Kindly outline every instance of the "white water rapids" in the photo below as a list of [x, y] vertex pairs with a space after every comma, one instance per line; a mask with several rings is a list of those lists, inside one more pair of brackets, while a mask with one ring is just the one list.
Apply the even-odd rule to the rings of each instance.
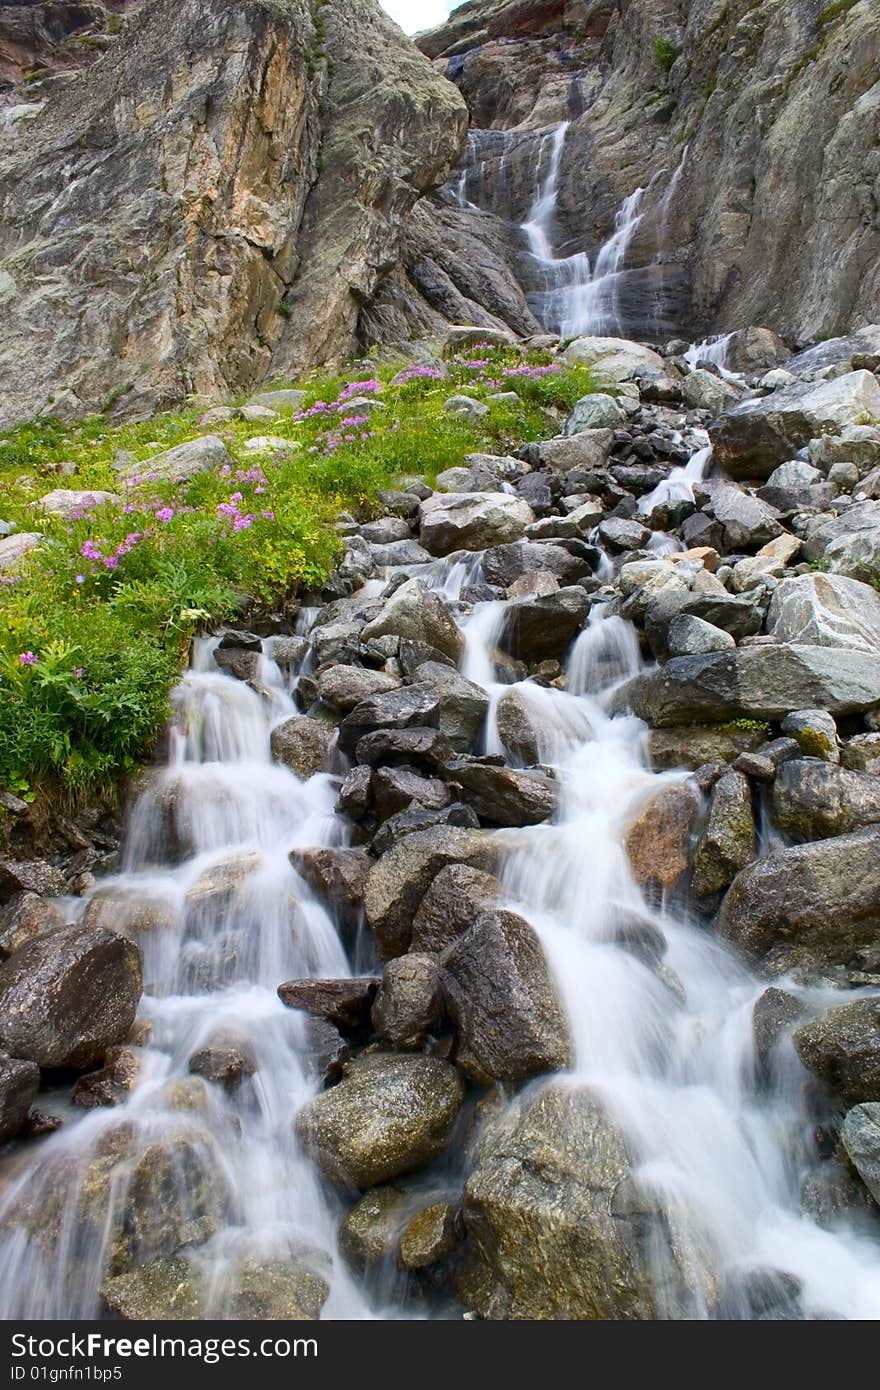
[[[208, 1313], [223, 1317], [230, 1273], [243, 1260], [300, 1260], [328, 1277], [331, 1288], [323, 1318], [411, 1317], [391, 1286], [367, 1299], [336, 1252], [335, 1229], [342, 1208], [297, 1148], [291, 1120], [319, 1083], [304, 1016], [281, 1006], [275, 990], [287, 978], [350, 974], [346, 953], [331, 919], [288, 863], [292, 848], [346, 843], [347, 825], [333, 810], [338, 777], [322, 772], [304, 783], [269, 759], [269, 731], [296, 706], [269, 654], [262, 659], [262, 695], [214, 668], [211, 642], [202, 642], [176, 694], [169, 766], [143, 795], [133, 814], [123, 872], [100, 887], [164, 906], [163, 924], [143, 937], [146, 988], [140, 1016], [146, 1025], [140, 1082], [124, 1105], [68, 1116], [61, 1131], [8, 1159], [0, 1207], [0, 1311], [5, 1318], [84, 1318], [99, 1313], [104, 1264], [131, 1235], [130, 1184], [142, 1193], [163, 1151], [172, 1153], [168, 1182], [151, 1193], [160, 1223], [168, 1203], [186, 1208], [181, 1244], [208, 1279]], [[641, 663], [634, 629], [599, 607], [569, 653], [566, 691], [522, 681], [517, 687], [539, 723], [542, 760], [556, 767], [562, 802], [553, 823], [509, 832], [503, 880], [511, 901], [538, 931], [570, 1018], [577, 1058], [571, 1081], [597, 1090], [631, 1142], [638, 1182], [657, 1196], [690, 1279], [692, 1317], [711, 1317], [719, 1279], [767, 1270], [799, 1280], [806, 1316], [865, 1318], [880, 1316], [880, 1258], [875, 1240], [852, 1224], [824, 1230], [800, 1213], [800, 1183], [812, 1164], [802, 1070], [789, 1043], [783, 1044], [771, 1085], [757, 1084], [750, 1012], [763, 987], [708, 931], [643, 903], [621, 844], [624, 830], [657, 787], [684, 774], [652, 774], [646, 765], [646, 728], [632, 717], [609, 718], [602, 698]], [[494, 716], [499, 696], [513, 687], [498, 683], [492, 654], [512, 605], [487, 602], [464, 614], [465, 674], [485, 687], [493, 700], [485, 748], [501, 752]], [[212, 1037], [230, 1030], [253, 1050], [256, 1073], [231, 1093], [188, 1076], [188, 1057]], [[659, 928], [669, 948], [659, 974], [613, 941], [615, 924], [633, 915]], [[480, 561], [435, 564], [424, 578], [452, 600]], [[201, 1225], [206, 1181], [215, 1200], [214, 1230]], [[658, 1307], [672, 1317], [682, 1314], [665, 1299], [664, 1270], [658, 1266]], [[211, 871], [233, 859], [240, 867], [217, 882]]]

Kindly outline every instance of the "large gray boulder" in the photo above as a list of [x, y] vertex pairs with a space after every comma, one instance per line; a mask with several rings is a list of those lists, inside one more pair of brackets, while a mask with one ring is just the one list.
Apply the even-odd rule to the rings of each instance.
[[880, 420], [880, 384], [870, 371], [859, 370], [816, 384], [802, 382], [777, 390], [764, 397], [746, 400], [726, 413], [710, 430], [715, 460], [734, 478], [767, 478], [777, 466], [790, 459], [814, 437], [837, 432], [848, 426]]
[[764, 545], [783, 533], [775, 508], [733, 484], [725, 483], [714, 488], [712, 495], [712, 505], [716, 521], [722, 526], [724, 546], [727, 551], [751, 550]]
[[303, 780], [307, 780], [314, 775], [326, 770], [336, 732], [332, 725], [303, 715], [295, 715], [285, 720], [272, 731], [270, 741], [272, 756]]
[[415, 727], [439, 727], [440, 702], [436, 691], [431, 684], [414, 684], [367, 697], [345, 716], [340, 725], [338, 739], [340, 749], [347, 754], [352, 754], [361, 738], [380, 729], [403, 730]]
[[120, 472], [121, 477], [129, 479], [140, 478], [179, 483], [187, 481], [201, 473], [217, 470], [226, 465], [234, 465], [234, 460], [220, 436], [207, 434], [183, 443], [168, 450], [154, 455], [144, 462], [136, 462], [125, 466]]
[[840, 1131], [841, 1143], [851, 1164], [856, 1170], [876, 1202], [880, 1205], [880, 1102], [870, 1102], [853, 1107], [847, 1113]]
[[756, 861], [738, 874], [721, 905], [717, 930], [750, 956], [766, 960], [771, 967], [781, 970], [798, 964], [819, 972], [833, 965], [846, 965], [860, 948], [875, 947], [880, 939], [880, 829], [873, 827], [844, 836], [786, 848]]
[[784, 579], [774, 590], [767, 615], [767, 631], [785, 642], [821, 646], [853, 648], [880, 656], [880, 594], [870, 585], [836, 574], [815, 573]]
[[614, 442], [613, 430], [608, 428], [580, 430], [577, 434], [554, 437], [535, 446], [536, 459], [542, 467], [548, 468], [556, 473], [566, 473], [575, 469], [589, 471], [603, 468], [607, 464]]
[[0, 1046], [15, 1057], [35, 1062], [42, 1068], [85, 1068], [101, 1061], [108, 1047], [125, 1041], [134, 1020], [142, 989], [141, 958], [137, 945], [111, 930], [75, 926], [56, 929], [24, 945], [0, 967]]
[[374, 1054], [364, 1056], [350, 1066], [341, 1082], [307, 1102], [296, 1117], [296, 1131], [301, 1143], [330, 1180], [343, 1187], [368, 1188], [426, 1166], [447, 1148], [466, 1091], [460, 1073], [450, 1064], [432, 1056]]
[[871, 582], [880, 567], [880, 502], [867, 500], [848, 507], [838, 516], [819, 518], [815, 524], [809, 527], [804, 545], [804, 554], [808, 560], [825, 562], [834, 573]]
[[414, 679], [434, 690], [439, 704], [439, 730], [447, 737], [452, 748], [461, 753], [472, 751], [478, 746], [486, 720], [490, 702], [486, 693], [480, 686], [468, 680], [453, 668], [438, 662], [424, 662], [416, 670]]
[[778, 770], [772, 793], [773, 820], [794, 841], [811, 841], [850, 833], [860, 828], [880, 822], [880, 777], [869, 772], [849, 771], [834, 763], [816, 758], [797, 758], [784, 763]]
[[500, 881], [489, 873], [465, 864], [453, 863], [440, 870], [431, 883], [413, 919], [411, 952], [441, 952], [467, 930], [483, 912], [502, 900], [503, 890]]
[[505, 545], [491, 548], [482, 554], [482, 573], [486, 582], [506, 589], [524, 576], [547, 570], [554, 574], [562, 586], [571, 585], [590, 572], [590, 566], [586, 560], [558, 544], [523, 541], [519, 541]]
[[849, 1104], [880, 1101], [880, 997], [860, 999], [829, 1009], [818, 1018], [798, 1026], [793, 1035], [793, 1041], [803, 1063], [837, 1092]]
[[529, 923], [511, 911], [498, 910], [485, 913], [441, 955], [442, 984], [447, 1008], [456, 1030], [455, 1058], [459, 1067], [482, 1085], [497, 1081], [521, 1081], [530, 1076], [569, 1067], [574, 1055], [568, 1025], [536, 933]]
[[398, 677], [383, 672], [341, 663], [324, 670], [318, 677], [318, 696], [322, 702], [347, 713], [366, 698], [397, 689], [401, 683]]
[[745, 718], [775, 720], [807, 703], [835, 714], [862, 713], [880, 704], [880, 664], [866, 652], [805, 645], [760, 645], [700, 656], [674, 658], [658, 669], [636, 677], [615, 693], [614, 708], [630, 710], [656, 728], [682, 723]]
[[464, 649], [463, 638], [448, 608], [439, 595], [428, 589], [417, 579], [411, 579], [402, 584], [385, 603], [377, 617], [366, 624], [361, 633], [361, 641], [370, 642], [384, 636], [393, 636], [426, 644], [457, 662]]
[[628, 339], [608, 336], [587, 336], [576, 337], [569, 345], [562, 356], [568, 364], [591, 367], [600, 380], [615, 383], [622, 383], [644, 375], [667, 376], [670, 367], [659, 354], [646, 346]]
[[576, 402], [565, 422], [564, 430], [565, 436], [572, 436], [588, 430], [605, 429], [613, 429], [626, 419], [625, 412], [614, 397], [606, 393], [596, 392], [584, 396]]
[[641, 1197], [632, 1177], [632, 1161], [624, 1139], [596, 1096], [583, 1088], [547, 1087], [508, 1114], [483, 1140], [464, 1192], [463, 1215], [468, 1237], [465, 1262], [458, 1279], [461, 1300], [484, 1318], [542, 1320], [649, 1319], [657, 1315], [649, 1254], [641, 1238], [652, 1204]]
[[570, 644], [583, 625], [590, 608], [590, 599], [583, 588], [573, 586], [542, 596], [519, 600], [510, 605], [503, 641], [505, 647], [515, 658], [531, 663], [547, 660], [562, 660]]
[[519, 770], [489, 763], [460, 759], [448, 764], [444, 772], [459, 789], [457, 796], [475, 810], [480, 819], [501, 826], [522, 826], [540, 823], [549, 819], [555, 811], [558, 798], [558, 786], [554, 778], [540, 770]]
[[365, 888], [364, 903], [367, 922], [374, 935], [381, 959], [390, 959], [407, 951], [411, 940], [413, 919], [433, 879], [446, 865], [463, 864], [485, 870], [490, 868], [496, 856], [495, 842], [493, 832], [442, 826], [413, 832], [381, 856], [370, 871]]
[[458, 550], [480, 550], [514, 541], [523, 536], [526, 526], [536, 519], [526, 500], [511, 494], [500, 492], [435, 494], [420, 504], [420, 542], [434, 556], [444, 556]]

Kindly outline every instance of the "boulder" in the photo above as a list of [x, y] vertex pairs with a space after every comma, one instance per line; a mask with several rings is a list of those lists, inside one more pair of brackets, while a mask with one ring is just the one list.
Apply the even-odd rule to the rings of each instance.
[[443, 346], [444, 353], [448, 355], [465, 348], [473, 348], [484, 346], [494, 348], [507, 347], [516, 342], [515, 336], [510, 329], [482, 326], [451, 324], [446, 331]]
[[83, 1069], [101, 1061], [108, 1047], [125, 1041], [134, 1019], [142, 991], [140, 951], [132, 942], [109, 930], [76, 926], [59, 928], [22, 946], [10, 959], [0, 965], [0, 1046], [16, 1058], [33, 1061], [43, 1068], [69, 1067]]
[[742, 398], [742, 392], [723, 378], [704, 369], [696, 368], [686, 376], [682, 384], [682, 399], [688, 408], [694, 410], [705, 410], [716, 416], [737, 404]]
[[0, 1053], [0, 1145], [15, 1136], [22, 1129], [39, 1088], [40, 1076], [39, 1067], [32, 1061], [10, 1057], [4, 1053]]
[[644, 1223], [651, 1204], [641, 1200], [632, 1179], [632, 1162], [622, 1135], [606, 1114], [598, 1098], [583, 1088], [552, 1086], [527, 1099], [485, 1138], [464, 1189], [463, 1218], [468, 1237], [465, 1263], [458, 1280], [460, 1299], [483, 1318], [533, 1320], [651, 1319], [657, 1315], [651, 1264], [643, 1242]]
[[119, 472], [124, 479], [141, 478], [166, 482], [180, 483], [188, 481], [199, 474], [219, 469], [226, 465], [234, 467], [235, 461], [220, 436], [207, 434], [181, 444], [152, 456], [145, 461], [126, 464]]
[[723, 774], [712, 789], [706, 821], [699, 837], [694, 857], [693, 893], [699, 897], [710, 897], [723, 891], [731, 884], [738, 872], [752, 862], [757, 853], [757, 839], [750, 784], [747, 776], [731, 768]]
[[[880, 733], [870, 733], [852, 736], [845, 744], [840, 755], [842, 765], [849, 770], [875, 773], [880, 772]], [[0, 939], [0, 949], [2, 949], [2, 939]]]
[[822, 708], [791, 711], [781, 723], [782, 734], [793, 739], [805, 756], [837, 764], [840, 760], [839, 743], [836, 722], [830, 713]]
[[514, 827], [536, 824], [548, 820], [556, 810], [558, 787], [555, 779], [543, 772], [518, 770], [482, 762], [460, 759], [448, 763], [443, 773], [459, 788], [458, 794], [463, 801], [474, 809], [481, 820], [502, 826]]
[[436, 1029], [442, 1014], [442, 1005], [439, 972], [435, 956], [411, 951], [406, 955], [392, 960], [386, 964], [380, 986], [372, 1007], [373, 1028], [381, 1040], [398, 1049], [418, 1049], [422, 1047], [429, 1033]]
[[784, 579], [774, 590], [768, 611], [767, 630], [782, 641], [808, 645], [849, 648], [865, 651], [880, 657], [880, 595], [872, 586], [838, 574], [815, 573]]
[[615, 552], [621, 552], [640, 549], [647, 544], [650, 538], [650, 530], [637, 521], [620, 517], [610, 517], [599, 524], [599, 541]]
[[444, 556], [458, 550], [480, 550], [514, 541], [522, 536], [527, 525], [536, 519], [526, 500], [509, 493], [499, 492], [476, 492], [455, 494], [435, 494], [420, 504], [420, 542], [434, 556]]
[[765, 742], [766, 730], [762, 727], [738, 729], [710, 724], [663, 728], [650, 730], [648, 746], [651, 764], [654, 771], [674, 770], [682, 768], [694, 771], [708, 764], [733, 763], [741, 753], [756, 752]]
[[568, 1067], [574, 1058], [568, 1025], [537, 936], [529, 923], [511, 911], [495, 910], [484, 913], [444, 951], [440, 959], [445, 1004], [456, 1031], [455, 1056], [458, 1067], [479, 1083], [486, 1085], [494, 1081], [522, 1081], [527, 1077]]
[[736, 647], [735, 640], [731, 634], [715, 626], [692, 614], [680, 613], [670, 624], [667, 635], [668, 652], [672, 656], [689, 656], [727, 650]]
[[38, 547], [43, 538], [42, 533], [24, 532], [13, 532], [12, 534], [0, 536], [0, 574], [14, 574], [23, 558]]
[[362, 909], [366, 878], [372, 862], [365, 850], [338, 846], [291, 851], [290, 863], [330, 909], [340, 926], [349, 932], [355, 931], [362, 921]]
[[355, 750], [357, 762], [374, 767], [392, 767], [416, 763], [432, 769], [440, 767], [455, 754], [446, 736], [436, 728], [419, 727], [400, 730], [383, 729], [361, 738]]
[[304, 1011], [328, 1021], [345, 1033], [361, 1033], [369, 1027], [370, 1013], [380, 982], [378, 975], [338, 979], [325, 979], [311, 978], [290, 981], [278, 986], [278, 996], [287, 1007]]
[[330, 667], [319, 674], [317, 683], [319, 700], [336, 709], [349, 712], [363, 700], [371, 696], [396, 690], [401, 684], [399, 678], [383, 672], [339, 663]]
[[654, 793], [635, 821], [627, 828], [624, 841], [634, 878], [640, 886], [673, 890], [689, 867], [689, 844], [700, 806], [699, 796], [689, 783], [683, 782], [664, 786]]
[[821, 508], [830, 505], [838, 490], [830, 482], [826, 482], [821, 472], [806, 461], [793, 460], [780, 465], [772, 473], [758, 493], [761, 499], [781, 512], [789, 513], [800, 509]]
[[767, 478], [778, 465], [790, 459], [813, 438], [838, 432], [845, 427], [880, 420], [880, 384], [869, 371], [859, 370], [823, 382], [798, 384], [776, 390], [767, 396], [746, 400], [722, 416], [709, 430], [715, 460], [733, 478]]
[[393, 1255], [411, 1209], [411, 1196], [402, 1188], [394, 1184], [386, 1184], [370, 1189], [353, 1205], [340, 1222], [338, 1233], [339, 1248], [346, 1261], [359, 1273], [370, 1271]]
[[460, 1074], [448, 1063], [430, 1056], [372, 1053], [351, 1064], [341, 1083], [307, 1101], [296, 1118], [296, 1132], [304, 1147], [331, 1182], [347, 1187], [368, 1188], [423, 1167], [441, 1154], [448, 1145], [466, 1091]]
[[0, 901], [7, 899], [10, 895], [21, 892], [53, 897], [61, 896], [68, 890], [65, 878], [61, 871], [46, 861], [37, 859], [22, 860], [2, 859], [0, 863]]
[[480, 743], [490, 703], [488, 695], [480, 686], [468, 680], [453, 668], [434, 661], [428, 661], [415, 668], [415, 680], [434, 691], [439, 702], [439, 728], [456, 752], [469, 752], [475, 749]]
[[875, 774], [847, 770], [835, 764], [813, 758], [801, 758], [786, 762], [779, 768], [773, 789], [772, 806], [774, 821], [791, 839], [798, 842], [818, 840], [845, 834], [880, 821], [880, 779]]
[[42, 496], [38, 505], [42, 511], [66, 521], [73, 521], [92, 509], [111, 504], [121, 505], [121, 500], [117, 495], [110, 492], [97, 490], [89, 491], [70, 489], [56, 489]]
[[723, 533], [723, 546], [726, 551], [738, 551], [755, 549], [781, 535], [783, 530], [776, 509], [758, 498], [753, 496], [734, 484], [724, 483], [714, 489], [712, 495], [712, 508], [717, 522], [721, 525]]
[[482, 553], [482, 573], [486, 583], [506, 589], [522, 577], [539, 572], [550, 571], [562, 586], [570, 586], [590, 572], [590, 566], [586, 559], [571, 552], [558, 544], [523, 541], [519, 541], [503, 546], [493, 547]]
[[0, 957], [6, 958], [32, 939], [66, 923], [66, 914], [61, 903], [49, 898], [44, 898], [33, 892], [25, 891], [15, 893], [0, 908]]
[[415, 804], [387, 819], [376, 832], [371, 842], [371, 851], [380, 857], [389, 851], [404, 838], [416, 832], [446, 826], [467, 828], [477, 830], [480, 826], [479, 819], [474, 811], [459, 799], [440, 809], [432, 810]]
[[503, 897], [503, 889], [499, 881], [492, 875], [469, 865], [453, 863], [441, 869], [426, 892], [413, 918], [411, 951], [440, 953], [470, 928], [483, 911], [492, 907]]
[[106, 1107], [124, 1104], [143, 1076], [142, 1054], [135, 1047], [113, 1047], [107, 1049], [102, 1067], [79, 1078], [72, 1090], [71, 1097], [74, 1104], [84, 1108]]
[[876, 1202], [880, 1205], [880, 1103], [871, 1102], [854, 1106], [847, 1112], [840, 1133], [841, 1144], [849, 1161]]
[[774, 1055], [781, 1039], [789, 1034], [793, 1026], [804, 1015], [804, 1005], [795, 995], [774, 986], [765, 990], [755, 1003], [752, 1014], [753, 1039], [759, 1076], [766, 1078], [772, 1074]]
[[625, 382], [648, 375], [667, 377], [670, 366], [653, 350], [633, 341], [614, 337], [592, 336], [582, 336], [573, 340], [564, 351], [563, 360], [571, 365], [590, 366], [597, 377], [614, 382]]
[[381, 767], [376, 770], [373, 780], [373, 796], [376, 813], [380, 818], [384, 819], [408, 808], [414, 802], [425, 809], [438, 810], [447, 806], [453, 801], [453, 795], [446, 783], [438, 777], [427, 777], [410, 768]]
[[273, 759], [287, 767], [298, 777], [304, 781], [316, 774], [326, 770], [336, 732], [333, 727], [321, 721], [302, 715], [296, 715], [286, 720], [272, 730], [270, 742]]
[[590, 608], [590, 598], [582, 588], [573, 586], [542, 597], [520, 600], [510, 605], [503, 640], [504, 647], [515, 658], [532, 664], [545, 660], [562, 660], [570, 644], [583, 625]]
[[576, 469], [591, 472], [604, 468], [610, 457], [614, 441], [614, 434], [612, 428], [582, 430], [575, 434], [556, 437], [544, 441], [536, 446], [536, 460], [542, 468], [546, 468], [557, 474], [565, 474]]
[[251, 396], [248, 403], [251, 406], [262, 407], [277, 412], [283, 412], [289, 410], [298, 410], [304, 403], [307, 398], [307, 393], [303, 390], [288, 388], [280, 388], [258, 392]]
[[805, 1066], [829, 1085], [849, 1105], [880, 1101], [880, 997], [860, 999], [829, 1009], [816, 1019], [801, 1025], [794, 1032], [793, 1039], [797, 1052]]
[[613, 429], [626, 419], [625, 413], [614, 397], [604, 393], [591, 393], [580, 398], [575, 404], [565, 422], [564, 430], [565, 436], [572, 436], [588, 430]]
[[752, 957], [769, 958], [768, 964], [780, 970], [798, 964], [823, 970], [835, 964], [846, 965], [860, 948], [876, 946], [880, 938], [880, 829], [873, 827], [849, 835], [778, 850], [746, 867], [737, 875], [722, 904], [718, 920], [718, 931]]
[[457, 1249], [461, 1241], [457, 1208], [451, 1202], [435, 1202], [417, 1212], [408, 1222], [401, 1235], [398, 1250], [398, 1261], [401, 1268], [410, 1271], [427, 1268], [437, 1263]]
[[627, 708], [656, 728], [685, 722], [740, 719], [776, 720], [808, 701], [835, 714], [863, 713], [880, 703], [880, 664], [865, 652], [804, 645], [761, 645], [691, 657], [675, 657], [659, 669], [635, 677], [614, 694], [614, 708]]
[[437, 727], [439, 723], [440, 703], [436, 692], [430, 684], [415, 684], [401, 687], [388, 692], [370, 696], [358, 704], [341, 722], [338, 737], [339, 748], [346, 754], [353, 754], [361, 738], [378, 730], [398, 730], [414, 728]]
[[880, 565], [880, 501], [866, 500], [846, 507], [840, 515], [820, 517], [808, 527], [803, 548], [804, 555], [808, 561], [824, 561], [832, 572], [871, 583]]
[[326, 1263], [322, 1273], [317, 1273], [318, 1259], [312, 1256], [313, 1269], [307, 1260], [247, 1260], [225, 1267], [221, 1279], [213, 1284], [196, 1265], [182, 1258], [154, 1261], [105, 1281], [100, 1293], [108, 1311], [116, 1318], [128, 1321], [192, 1321], [221, 1316], [231, 1320], [317, 1321], [329, 1291]]
[[645, 612], [644, 625], [647, 638], [656, 656], [661, 660], [670, 655], [668, 637], [672, 622], [680, 615], [693, 616], [728, 633], [738, 642], [748, 636], [760, 633], [763, 621], [762, 609], [752, 596], [721, 593], [690, 592], [677, 581], [675, 588], [668, 588], [653, 597]]
[[795, 376], [809, 378], [830, 368], [848, 373], [863, 356], [876, 357], [880, 352], [880, 325], [869, 324], [848, 335], [827, 338], [791, 357], [786, 366]]
[[413, 919], [430, 884], [441, 869], [451, 864], [466, 864], [484, 870], [491, 867], [496, 853], [493, 833], [450, 827], [438, 827], [410, 834], [380, 858], [369, 872], [365, 893], [365, 909], [368, 923], [374, 934], [379, 955], [386, 960], [405, 953], [409, 947]]
[[533, 707], [518, 689], [511, 689], [501, 696], [496, 707], [496, 723], [498, 736], [508, 755], [515, 762], [527, 767], [540, 762], [541, 732], [540, 723]]
[[782, 339], [770, 329], [758, 326], [750, 326], [732, 333], [726, 342], [725, 362], [728, 369], [739, 373], [750, 374], [767, 369], [777, 368], [791, 359], [791, 352]]
[[415, 578], [402, 584], [386, 602], [378, 616], [365, 626], [361, 634], [362, 641], [368, 642], [387, 635], [424, 643], [457, 662], [464, 649], [463, 638], [446, 605], [440, 597]]

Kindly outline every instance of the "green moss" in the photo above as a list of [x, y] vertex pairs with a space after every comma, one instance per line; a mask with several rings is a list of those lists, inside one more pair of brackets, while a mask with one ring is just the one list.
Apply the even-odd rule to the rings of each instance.
[[751, 732], [760, 733], [769, 739], [770, 731], [769, 723], [745, 718], [715, 724], [711, 726], [719, 733], [733, 734], [739, 732]]
[[832, 0], [832, 2], [821, 11], [817, 19], [817, 28], [821, 29], [830, 24], [836, 19], [847, 13], [857, 4], [860, 0]]
[[665, 72], [669, 73], [677, 58], [680, 51], [668, 37], [658, 36], [652, 42], [652, 57], [655, 64]]
[[807, 727], [797, 732], [794, 736], [802, 751], [805, 755], [815, 757], [825, 761], [831, 761], [837, 751], [828, 736], [820, 731], [812, 728]]

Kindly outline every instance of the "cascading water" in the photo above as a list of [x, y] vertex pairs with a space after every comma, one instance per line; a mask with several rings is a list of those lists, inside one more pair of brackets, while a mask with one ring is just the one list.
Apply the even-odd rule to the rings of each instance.
[[[337, 1209], [293, 1138], [292, 1119], [321, 1083], [307, 1019], [278, 1003], [276, 986], [288, 977], [349, 974], [347, 956], [329, 917], [290, 865], [291, 849], [345, 843], [347, 823], [334, 814], [335, 778], [320, 772], [305, 782], [269, 760], [270, 728], [296, 708], [273, 660], [263, 656], [258, 677], [261, 694], [217, 671], [206, 641], [175, 694], [169, 765], [142, 796], [133, 813], [123, 872], [100, 885], [84, 912], [106, 900], [121, 923], [129, 909], [152, 926], [140, 936], [146, 964], [137, 1085], [123, 1105], [68, 1119], [60, 1132], [13, 1160], [0, 1203], [0, 1307], [6, 1317], [89, 1317], [99, 1311], [105, 1275], [179, 1247], [202, 1282], [201, 1316], [230, 1316], [243, 1275], [297, 1270], [298, 1288], [329, 1285], [324, 1318], [408, 1317], [394, 1279], [368, 1303], [335, 1251]], [[793, 1316], [876, 1317], [880, 1312], [880, 1264], [875, 1241], [855, 1226], [822, 1229], [800, 1213], [800, 1181], [811, 1165], [800, 1064], [786, 1043], [771, 1078], [758, 1083], [750, 1011], [763, 986], [711, 935], [641, 897], [622, 845], [626, 828], [658, 788], [685, 775], [648, 771], [645, 726], [632, 717], [609, 717], [607, 694], [642, 665], [635, 630], [599, 605], [568, 655], [566, 688], [498, 680], [494, 655], [513, 605], [490, 601], [465, 612], [463, 673], [491, 695], [486, 751], [502, 753], [496, 712], [501, 698], [514, 691], [536, 722], [541, 761], [553, 765], [561, 790], [559, 811], [551, 823], [506, 833], [502, 879], [512, 905], [535, 925], [568, 1012], [577, 1056], [567, 1084], [588, 1086], [626, 1134], [637, 1164], [634, 1177], [665, 1217], [678, 1274], [659, 1253], [654, 1273], [659, 1316], [703, 1317], [723, 1306], [728, 1317], [753, 1316], [748, 1300], [730, 1295], [752, 1272], [801, 1289]], [[205, 1084], [188, 1070], [193, 1053], [220, 1043], [251, 1059], [237, 1088]], [[479, 575], [480, 557], [465, 552], [425, 569], [423, 579], [452, 601]], [[625, 919], [645, 922], [667, 945], [662, 965], [631, 954], [617, 932]], [[449, 1184], [451, 1175], [427, 1171], [422, 1182]]]

